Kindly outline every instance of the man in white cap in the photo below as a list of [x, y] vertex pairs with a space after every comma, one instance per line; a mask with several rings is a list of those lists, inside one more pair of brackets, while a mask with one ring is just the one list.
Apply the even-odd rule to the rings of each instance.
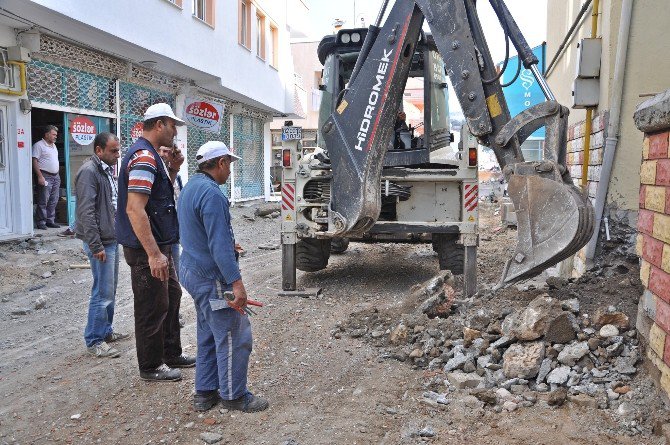
[[[249, 357], [252, 350], [252, 336], [250, 322], [243, 309], [247, 302], [247, 295], [241, 276], [229, 209], [229, 203], [219, 186], [225, 183], [231, 173], [231, 163], [239, 158], [232, 153], [223, 142], [211, 141], [201, 146], [196, 155], [199, 170], [190, 178], [181, 193], [178, 211], [181, 228], [180, 235], [182, 249], [180, 269], [181, 283], [194, 299], [197, 318], [197, 345], [194, 408], [198, 411], [205, 411], [216, 405], [220, 399], [224, 408], [246, 412], [258, 412], [268, 408], [268, 401], [250, 393], [247, 387], [247, 376]], [[224, 292], [233, 292], [234, 300], [228, 301], [224, 296]]]
[[124, 246], [124, 257], [131, 270], [131, 281], [134, 297], [135, 334], [138, 364], [141, 378], [150, 381], [173, 381], [181, 379], [181, 370], [172, 368], [193, 367], [196, 359], [182, 354], [178, 316], [181, 296], [181, 290], [171, 256], [172, 245], [179, 242], [179, 228], [175, 205], [173, 184], [184, 158], [177, 148], [167, 157], [168, 162], [163, 161], [157, 150], [162, 146], [172, 146], [179, 126], [184, 125], [184, 121], [176, 117], [168, 104], [158, 103], [149, 107], [144, 114], [143, 135], [129, 148], [122, 161], [119, 177], [118, 194], [118, 209], [116, 219], [116, 233], [118, 242]]

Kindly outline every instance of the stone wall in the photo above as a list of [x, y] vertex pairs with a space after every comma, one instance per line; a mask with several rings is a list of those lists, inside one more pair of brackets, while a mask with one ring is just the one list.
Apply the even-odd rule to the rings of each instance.
[[645, 289], [638, 307], [637, 329], [648, 342], [647, 355], [653, 372], [664, 391], [670, 396], [670, 154], [668, 149], [670, 130], [670, 89], [639, 105], [634, 115], [636, 126], [644, 133], [642, 162], [640, 170], [640, 190], [637, 243], [636, 250], [641, 259], [640, 276]]

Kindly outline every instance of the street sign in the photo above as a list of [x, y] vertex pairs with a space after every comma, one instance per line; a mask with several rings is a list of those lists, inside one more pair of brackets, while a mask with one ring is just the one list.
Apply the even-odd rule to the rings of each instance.
[[302, 140], [302, 127], [292, 126], [288, 127], [282, 127], [282, 141], [298, 140]]

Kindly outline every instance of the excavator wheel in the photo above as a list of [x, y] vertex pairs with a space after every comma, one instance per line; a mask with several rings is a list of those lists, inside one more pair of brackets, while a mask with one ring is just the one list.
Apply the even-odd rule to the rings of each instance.
[[302, 271], [309, 272], [315, 272], [323, 269], [327, 267], [330, 254], [331, 244], [331, 239], [319, 239], [307, 238], [299, 240], [296, 244], [296, 268]]
[[456, 243], [460, 235], [457, 234], [433, 234], [433, 249], [438, 255], [439, 264], [440, 270], [449, 270], [455, 275], [460, 275], [464, 273], [464, 263], [465, 253], [464, 246]]
[[347, 249], [349, 245], [349, 238], [332, 238], [330, 246], [330, 250], [331, 254], [340, 254], [344, 253]]

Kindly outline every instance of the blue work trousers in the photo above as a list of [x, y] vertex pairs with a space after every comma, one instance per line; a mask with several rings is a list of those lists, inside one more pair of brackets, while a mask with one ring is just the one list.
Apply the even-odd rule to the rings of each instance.
[[93, 278], [93, 284], [89, 304], [88, 319], [84, 334], [86, 346], [90, 347], [103, 341], [113, 331], [112, 327], [119, 268], [119, 251], [117, 242], [105, 246], [106, 260], [102, 262], [94, 257], [88, 245], [84, 241], [83, 248], [89, 259]]
[[248, 317], [227, 306], [222, 293], [231, 290], [231, 287], [212, 279], [205, 278], [183, 267], [179, 274], [181, 284], [193, 298], [197, 317], [197, 348], [195, 382], [195, 391], [209, 391], [218, 389], [222, 399], [227, 400], [237, 399], [247, 393], [247, 375], [249, 359], [252, 349], [252, 332]]

